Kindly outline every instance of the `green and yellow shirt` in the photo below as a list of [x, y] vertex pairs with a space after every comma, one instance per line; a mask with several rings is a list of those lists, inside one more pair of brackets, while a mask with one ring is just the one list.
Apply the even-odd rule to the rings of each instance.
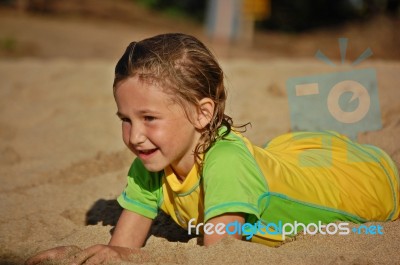
[[[153, 219], [160, 209], [170, 215], [177, 224], [187, 229], [188, 221], [193, 218], [199, 223], [204, 223], [212, 218], [225, 213], [239, 212], [245, 214], [248, 224], [260, 221], [264, 223], [292, 223], [296, 221], [305, 224], [318, 222], [327, 223], [338, 221], [347, 221], [359, 223], [370, 221], [386, 221], [396, 219], [399, 215], [399, 179], [396, 166], [386, 153], [374, 146], [358, 144], [335, 132], [298, 132], [285, 134], [274, 139], [264, 148], [257, 147], [249, 142], [247, 138], [235, 132], [231, 132], [225, 137], [217, 141], [205, 155], [202, 175], [195, 164], [182, 184], [170, 168], [157, 172], [148, 172], [138, 158], [134, 161], [129, 171], [127, 186], [117, 201], [123, 208]], [[281, 241], [281, 237], [266, 233], [253, 236], [252, 241], [273, 245], [277, 242]], [[220, 133], [227, 129], [221, 128]]]

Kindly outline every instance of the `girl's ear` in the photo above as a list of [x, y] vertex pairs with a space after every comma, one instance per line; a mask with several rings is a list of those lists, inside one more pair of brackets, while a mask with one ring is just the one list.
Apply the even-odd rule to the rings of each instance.
[[197, 108], [197, 115], [194, 126], [198, 129], [202, 129], [206, 127], [211, 121], [213, 117], [214, 113], [214, 108], [215, 104], [213, 100], [209, 98], [204, 98], [199, 101]]

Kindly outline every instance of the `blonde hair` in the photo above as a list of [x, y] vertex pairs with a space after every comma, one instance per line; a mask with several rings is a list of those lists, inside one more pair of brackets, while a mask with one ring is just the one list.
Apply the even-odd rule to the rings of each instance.
[[[113, 86], [114, 94], [119, 83], [124, 80], [130, 77], [137, 76], [144, 81], [155, 82], [165, 88], [167, 93], [171, 94], [176, 101], [184, 108], [189, 104], [197, 105], [200, 100], [207, 97], [213, 100], [215, 104], [213, 117], [210, 122], [203, 130], [200, 143], [196, 146], [194, 153], [197, 162], [201, 163], [200, 155], [206, 153], [216, 140], [225, 136], [231, 131], [232, 123], [232, 119], [224, 113], [227, 96], [226, 89], [224, 85], [224, 74], [215, 57], [203, 43], [194, 37], [189, 35], [178, 33], [169, 33], [155, 36], [138, 42], [131, 42], [115, 67], [115, 76]], [[225, 125], [227, 129], [223, 135], [218, 135], [218, 129]]]

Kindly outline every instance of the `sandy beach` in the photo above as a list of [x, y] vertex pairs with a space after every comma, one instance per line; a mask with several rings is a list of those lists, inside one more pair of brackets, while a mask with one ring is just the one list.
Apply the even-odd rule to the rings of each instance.
[[[0, 247], [0, 264], [22, 264], [30, 256], [42, 250], [63, 245], [75, 245], [82, 248], [95, 244], [106, 244], [120, 212], [115, 200], [125, 186], [127, 171], [134, 157], [123, 144], [112, 91], [113, 73], [115, 64], [128, 42], [170, 30], [165, 26], [116, 22], [108, 23], [104, 20], [86, 20], [22, 14], [0, 9], [0, 40], [13, 39], [16, 43], [12, 51], [1, 50], [0, 65]], [[217, 55], [226, 74], [229, 97], [226, 111], [239, 123], [252, 122], [252, 127], [244, 134], [260, 146], [277, 135], [290, 131], [290, 119], [288, 101], [285, 85], [288, 78], [352, 69], [351, 63], [365, 48], [370, 47], [376, 54], [353, 69], [375, 68], [377, 74], [383, 129], [361, 133], [358, 138], [359, 142], [376, 145], [388, 153], [400, 168], [400, 88], [400, 58], [394, 49], [399, 43], [368, 41], [368, 33], [360, 37], [354, 37], [357, 47], [349, 51], [349, 58], [342, 67], [333, 68], [314, 58], [315, 48], [310, 44], [311, 36], [304, 36], [298, 45], [304, 50], [294, 56], [262, 49], [262, 44], [257, 44], [257, 50], [231, 46], [228, 52], [221, 46], [209, 44]], [[197, 237], [190, 239], [186, 232], [176, 227], [167, 217], [162, 215], [156, 221], [149, 239], [137, 261], [143, 264], [367, 264], [400, 264], [400, 221], [367, 224], [383, 226], [383, 235], [369, 235], [353, 233], [348, 235], [301, 235], [277, 248], [228, 239], [208, 248], [199, 245]], [[334, 45], [326, 46], [326, 54], [339, 64], [337, 52], [337, 37], [348, 32], [351, 47], [354, 28], [345, 32], [336, 31], [330, 37]], [[201, 27], [191, 25], [181, 29], [177, 27], [173, 30], [189, 31], [208, 42]], [[317, 45], [328, 42], [316, 33]], [[276, 45], [278, 36], [271, 34], [271, 39]], [[265, 40], [267, 36], [259, 35], [257, 40]], [[310, 50], [309, 56], [304, 55]]]

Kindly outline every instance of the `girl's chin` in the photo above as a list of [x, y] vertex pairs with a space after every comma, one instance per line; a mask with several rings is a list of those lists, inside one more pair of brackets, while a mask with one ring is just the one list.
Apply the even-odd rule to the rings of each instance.
[[163, 170], [164, 170], [165, 167], [163, 166], [149, 165], [145, 165], [147, 164], [143, 163], [145, 168], [150, 172], [155, 172], [153, 173], [159, 172]]
[[[161, 161], [156, 161], [158, 160], [156, 156], [158, 154], [152, 154], [151, 157], [147, 156], [139, 155], [138, 157], [142, 162], [144, 166], [148, 171], [153, 172], [158, 172], [164, 170], [164, 168], [168, 166], [168, 163]], [[160, 152], [157, 149], [156, 153]]]

